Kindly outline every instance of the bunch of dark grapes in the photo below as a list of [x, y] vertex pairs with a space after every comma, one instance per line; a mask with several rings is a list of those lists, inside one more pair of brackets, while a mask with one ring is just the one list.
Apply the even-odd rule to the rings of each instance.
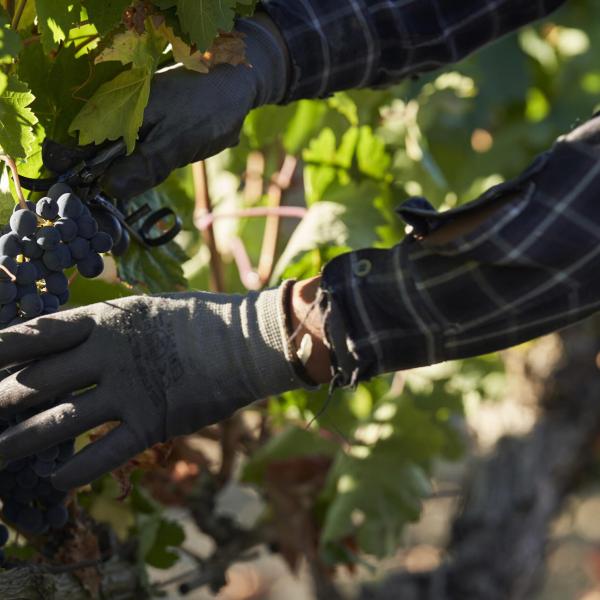
[[[69, 517], [67, 508], [65, 504], [68, 494], [53, 487], [50, 478], [51, 474], [72, 456], [74, 451], [74, 441], [67, 441], [56, 447], [48, 449], [34, 456], [10, 462], [0, 473], [0, 498], [3, 504], [3, 514], [4, 520], [15, 525], [19, 530], [32, 535], [43, 535], [51, 529], [59, 529], [65, 526]], [[2, 430], [15, 423], [3, 422]]]
[[81, 275], [92, 279], [102, 273], [104, 265], [101, 253], [109, 252], [114, 244], [110, 234], [99, 230], [98, 224], [89, 209], [66, 184], [57, 184], [49, 190], [48, 196], [25, 208], [17, 206], [10, 219], [9, 231], [0, 237], [0, 284], [0, 326], [13, 325], [38, 316], [56, 312], [69, 299], [68, 280], [63, 271], [75, 266]]
[[[17, 206], [12, 214], [8, 228], [0, 238], [0, 329], [40, 316], [57, 312], [69, 299], [68, 280], [64, 271], [74, 266], [83, 277], [94, 278], [102, 273], [104, 265], [101, 253], [109, 252], [116, 241], [121, 245], [124, 232], [117, 220], [111, 215], [91, 211], [68, 185], [60, 183], [53, 186], [46, 196], [35, 204], [27, 202], [27, 209]], [[0, 496], [3, 519], [27, 534], [42, 535], [50, 530], [63, 528], [69, 519], [65, 502], [67, 494], [54, 488], [51, 482], [51, 474], [73, 455], [74, 441], [67, 441], [56, 447], [49, 448], [39, 454], [9, 463], [0, 472]], [[8, 421], [0, 421], [0, 432], [58, 403], [54, 402], [33, 411], [28, 411]], [[0, 525], [0, 563], [4, 560], [1, 548], [6, 542], [7, 532], [5, 525]], [[0, 374], [0, 380], [11, 373], [6, 371]], [[100, 217], [103, 222], [101, 231], [98, 224]]]

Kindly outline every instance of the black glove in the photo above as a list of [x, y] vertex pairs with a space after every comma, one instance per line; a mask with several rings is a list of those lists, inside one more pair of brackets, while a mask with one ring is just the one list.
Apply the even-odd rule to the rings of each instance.
[[289, 71], [287, 50], [282, 39], [274, 30], [274, 25], [262, 15], [260, 21], [252, 19], [239, 21], [236, 30], [245, 34], [247, 60], [250, 66], [219, 65], [208, 74], [201, 74], [178, 67], [156, 75], [153, 83], [149, 104], [146, 109], [139, 142], [131, 155], [115, 161], [106, 174], [103, 183], [107, 192], [123, 200], [139, 194], [160, 183], [175, 169], [208, 157], [237, 144], [244, 119], [253, 108], [282, 100], [285, 94]]

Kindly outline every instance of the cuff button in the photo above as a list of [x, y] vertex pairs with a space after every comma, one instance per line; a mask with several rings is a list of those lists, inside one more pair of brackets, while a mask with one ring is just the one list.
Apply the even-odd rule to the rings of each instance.
[[372, 268], [372, 264], [369, 260], [365, 259], [361, 259], [354, 265], [353, 270], [354, 275], [361, 277], [365, 277], [370, 273]]

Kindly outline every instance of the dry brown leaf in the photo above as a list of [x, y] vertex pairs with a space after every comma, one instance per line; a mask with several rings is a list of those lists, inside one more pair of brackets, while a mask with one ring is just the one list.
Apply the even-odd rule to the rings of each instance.
[[[81, 522], [80, 518], [75, 518], [69, 527], [68, 536], [59, 549], [56, 558], [60, 564], [68, 565], [90, 561], [100, 561], [101, 557], [101, 553], [97, 537], [86, 523]], [[73, 572], [92, 598], [99, 598], [101, 589], [102, 575], [97, 567], [85, 567], [77, 570]]]
[[[134, 470], [139, 468], [148, 471], [164, 467], [166, 465], [173, 448], [173, 441], [164, 443], [156, 444], [135, 457], [121, 467], [111, 472], [111, 476], [119, 483], [120, 492], [118, 500], [124, 500], [129, 494], [131, 490], [131, 482], [130, 478], [131, 474]], [[105, 436], [120, 424], [112, 422], [100, 426], [90, 433], [90, 441], [93, 442]]]
[[174, 58], [186, 68], [201, 73], [208, 73], [211, 68], [219, 64], [229, 64], [235, 66], [246, 63], [244, 35], [238, 32], [225, 33], [221, 32], [212, 45], [206, 52], [202, 53], [176, 35], [172, 28], [163, 23], [158, 31], [171, 43]]

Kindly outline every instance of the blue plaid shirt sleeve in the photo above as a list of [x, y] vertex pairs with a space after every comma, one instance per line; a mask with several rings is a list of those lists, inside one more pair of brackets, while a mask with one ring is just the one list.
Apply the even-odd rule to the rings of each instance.
[[[438, 213], [422, 199], [414, 199], [398, 210], [419, 235], [412, 235], [390, 250], [367, 249], [340, 256], [325, 267], [322, 283], [323, 292], [322, 307], [340, 385], [350, 385], [377, 374], [487, 353], [511, 346], [568, 325], [600, 310], [600, 278], [597, 274], [600, 254], [600, 115], [560, 140], [517, 179], [491, 189], [478, 200], [454, 210]], [[467, 213], [485, 207], [495, 209], [492, 216], [464, 237], [434, 247], [423, 242], [423, 236]]]
[[563, 4], [565, 0], [263, 0], [262, 5], [280, 29], [287, 43], [294, 69], [287, 100], [323, 97], [339, 90], [385, 85], [456, 62], [477, 49], [528, 23], [545, 16]]

